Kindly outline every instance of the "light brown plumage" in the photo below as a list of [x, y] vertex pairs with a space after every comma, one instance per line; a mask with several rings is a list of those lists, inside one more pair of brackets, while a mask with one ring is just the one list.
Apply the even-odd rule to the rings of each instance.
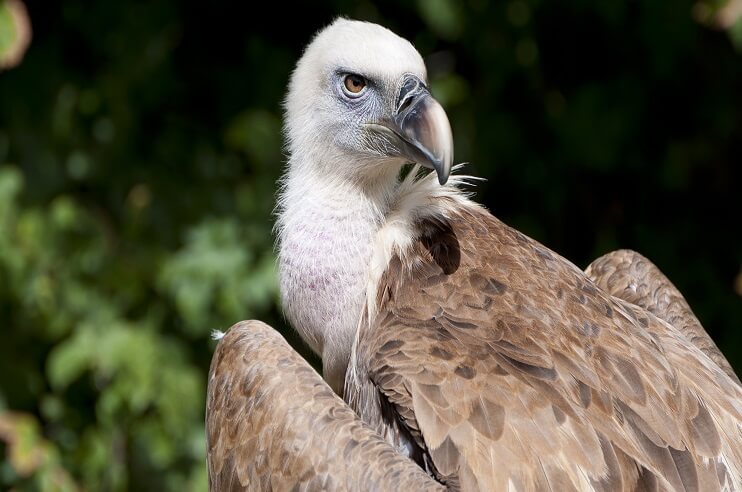
[[742, 389], [680, 331], [648, 311], [605, 292], [572, 264], [474, 206], [458, 206], [452, 218], [419, 223], [420, 237], [407, 254], [394, 256], [378, 287], [376, 317], [362, 324], [346, 384], [346, 398], [365, 421], [387, 434], [391, 417], [378, 409], [388, 406], [411, 435], [438, 479], [454, 488], [469, 490], [505, 490], [510, 484], [521, 490], [649, 490], [718, 490], [739, 488], [742, 463]]
[[[233, 329], [219, 345], [210, 374], [207, 424], [211, 489], [394, 489], [437, 486], [430, 476], [454, 490], [739, 490], [742, 486], [742, 387], [681, 296], [657, 270], [637, 256], [618, 254], [596, 261], [587, 274], [543, 246], [508, 227], [467, 199], [458, 187], [466, 178], [449, 176], [453, 163], [453, 137], [448, 117], [427, 88], [423, 59], [411, 44], [381, 26], [340, 19], [317, 34], [293, 71], [286, 100], [286, 134], [289, 157], [278, 205], [279, 278], [286, 315], [306, 342], [322, 357], [325, 377], [353, 408], [364, 424], [277, 335], [262, 324]], [[415, 168], [400, 181], [399, 170], [409, 161], [435, 170], [436, 175], [420, 176]], [[349, 95], [343, 80], [364, 80], [366, 89]]]
[[[690, 311], [675, 288], [650, 262], [636, 253], [622, 250], [599, 258], [583, 274], [564, 259], [481, 211], [473, 208], [450, 220], [419, 224], [424, 234], [404, 262], [396, 257], [383, 277], [376, 323], [361, 333], [346, 397], [378, 434], [362, 422], [278, 334], [260, 322], [241, 323], [230, 330], [218, 346], [210, 373], [207, 411], [208, 455], [210, 490], [351, 490], [428, 489], [439, 485], [379, 437], [409, 438], [418, 448], [414, 456], [450, 488], [500, 490], [510, 484], [525, 490], [715, 490], [740, 488], [730, 468], [740, 464], [740, 389], [702, 354], [714, 355], [709, 338]], [[689, 339], [682, 327], [693, 326]], [[714, 460], [724, 452], [727, 461]]]
[[731, 378], [739, 384], [740, 380], [712, 339], [708, 335], [682, 295], [662, 272], [649, 260], [638, 253], [630, 250], [619, 250], [605, 255], [597, 259], [586, 269], [586, 273], [597, 285], [608, 293], [645, 309], [674, 327], [725, 371]]
[[277, 332], [261, 322], [250, 321], [237, 324], [229, 330], [219, 344], [213, 358], [209, 376], [206, 416], [209, 491], [250, 491], [391, 490], [442, 490], [441, 486], [410, 460], [397, 452], [359, 419], [322, 379], [286, 342]]

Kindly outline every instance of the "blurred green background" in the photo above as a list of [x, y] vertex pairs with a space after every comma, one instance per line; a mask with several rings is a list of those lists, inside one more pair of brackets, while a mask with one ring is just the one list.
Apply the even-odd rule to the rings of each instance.
[[[733, 8], [738, 2], [472, 0], [307, 2], [301, 5], [233, 3], [175, 1], [26, 2], [34, 36], [23, 62], [0, 75], [0, 490], [206, 490], [203, 414], [207, 371], [214, 344], [208, 334], [246, 318], [259, 318], [282, 330], [305, 355], [309, 355], [283, 321], [278, 304], [271, 231], [276, 179], [282, 171], [281, 104], [290, 70], [313, 33], [339, 14], [380, 22], [413, 41], [428, 62], [433, 91], [447, 108], [456, 138], [457, 160], [470, 162], [468, 172], [488, 179], [476, 188], [476, 197], [500, 217], [584, 268], [594, 257], [616, 248], [634, 248], [649, 257], [675, 282], [738, 371], [742, 368], [742, 194], [742, 26]], [[13, 40], [7, 0], [0, 0], [0, 52]]]

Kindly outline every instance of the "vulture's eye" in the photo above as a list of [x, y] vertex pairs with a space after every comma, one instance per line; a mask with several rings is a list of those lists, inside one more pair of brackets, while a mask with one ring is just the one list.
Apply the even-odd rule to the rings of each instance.
[[362, 77], [358, 75], [352, 74], [347, 74], [344, 79], [344, 89], [347, 95], [351, 97], [357, 97], [363, 92], [367, 85], [366, 80]]

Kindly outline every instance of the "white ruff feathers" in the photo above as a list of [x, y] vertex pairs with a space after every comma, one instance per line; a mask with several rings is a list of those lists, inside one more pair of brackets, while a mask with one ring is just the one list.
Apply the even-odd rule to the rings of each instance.
[[[482, 179], [466, 175], [451, 175], [446, 186], [439, 186], [434, 172], [420, 177], [418, 173], [419, 166], [416, 165], [396, 189], [395, 198], [382, 226], [375, 235], [373, 251], [370, 263], [366, 293], [366, 305], [369, 321], [376, 316], [376, 292], [379, 281], [394, 253], [404, 258], [417, 233], [415, 224], [421, 220], [430, 217], [448, 217], [455, 206], [464, 205], [471, 207], [480, 207], [476, 203], [469, 200], [467, 193], [461, 191], [461, 187]], [[453, 167], [454, 171], [461, 169], [463, 164]]]

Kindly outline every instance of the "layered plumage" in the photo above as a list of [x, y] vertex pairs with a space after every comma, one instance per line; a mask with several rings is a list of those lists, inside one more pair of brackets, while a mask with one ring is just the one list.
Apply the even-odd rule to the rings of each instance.
[[306, 362], [271, 328], [261, 322], [244, 322], [232, 327], [222, 340], [212, 362], [207, 405], [207, 428], [209, 489], [218, 491], [315, 490], [361, 490], [365, 488], [380, 490], [442, 490], [441, 486], [407, 458], [400, 454], [357, 417]]
[[[324, 378], [349, 404], [343, 403], [287, 345], [264, 325], [250, 324], [234, 328], [220, 343], [210, 371], [207, 419], [211, 489], [377, 489], [439, 486], [467, 490], [733, 490], [742, 489], [742, 390], [734, 373], [675, 288], [651, 263], [633, 252], [617, 252], [596, 261], [585, 273], [542, 245], [503, 224], [459, 191], [463, 178], [448, 179], [452, 156], [451, 132], [444, 114], [425, 87], [425, 71], [419, 55], [409, 43], [377, 25], [340, 20], [320, 33], [306, 51], [292, 77], [287, 103], [287, 134], [291, 153], [279, 204], [279, 253], [282, 296], [288, 317], [313, 350], [323, 357]], [[416, 167], [400, 182], [399, 169], [409, 160], [434, 169], [438, 175], [420, 176]]]
[[680, 331], [641, 307], [611, 296], [569, 262], [473, 205], [456, 206], [448, 217], [429, 218], [418, 222], [419, 236], [404, 254], [394, 254], [377, 288], [375, 316], [362, 322], [346, 385], [346, 398], [361, 417], [386, 435], [394, 435], [400, 423], [411, 434], [423, 461], [443, 483], [468, 490], [506, 490], [509, 485], [519, 490], [631, 490], [657, 487], [661, 490], [733, 490], [742, 483], [742, 388]]

